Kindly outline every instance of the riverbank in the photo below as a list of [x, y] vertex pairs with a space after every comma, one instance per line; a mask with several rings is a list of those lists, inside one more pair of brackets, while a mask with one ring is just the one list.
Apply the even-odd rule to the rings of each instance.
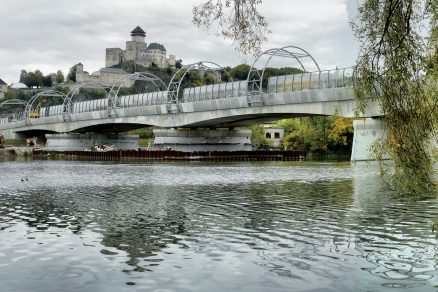
[[90, 160], [113, 161], [179, 161], [183, 160], [190, 161], [295, 161], [307, 159], [307, 152], [303, 151], [206, 151], [186, 152], [170, 150], [130, 150], [100, 151], [51, 151], [34, 149], [32, 155], [37, 158], [48, 157], [58, 157], [68, 159]]
[[33, 156], [33, 151], [34, 149], [30, 147], [8, 147], [0, 149], [0, 157], [29, 157]]
[[211, 151], [185, 152], [170, 150], [125, 150], [103, 151], [52, 151], [41, 148], [21, 147], [8, 147], [0, 150], [0, 157], [8, 158], [9, 157], [30, 157], [38, 159], [44, 159], [51, 158], [71, 160], [89, 160], [112, 161], [179, 161], [183, 160], [190, 161], [290, 161], [307, 160], [307, 152], [303, 151]]

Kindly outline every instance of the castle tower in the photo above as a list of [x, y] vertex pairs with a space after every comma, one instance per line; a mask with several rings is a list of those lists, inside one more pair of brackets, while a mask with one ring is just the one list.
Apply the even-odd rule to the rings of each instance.
[[134, 42], [140, 42], [144, 43], [145, 41], [146, 34], [141, 27], [138, 26], [132, 31], [131, 32], [132, 41]]
[[76, 73], [83, 73], [83, 65], [82, 63], [78, 63], [76, 66]]
[[76, 66], [76, 82], [79, 83], [83, 83], [84, 81], [84, 76], [83, 65], [82, 63], [78, 63]]
[[141, 53], [145, 51], [147, 43], [146, 45], [145, 40], [146, 34], [138, 25], [131, 33], [132, 39], [131, 41], [127, 41], [126, 44], [126, 49], [124, 53], [124, 60], [127, 61], [135, 61]]

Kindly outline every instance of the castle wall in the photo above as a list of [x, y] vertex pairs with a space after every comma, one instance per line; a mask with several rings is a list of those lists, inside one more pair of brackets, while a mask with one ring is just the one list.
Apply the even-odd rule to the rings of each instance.
[[[77, 83], [87, 83], [87, 82], [103, 84], [108, 85], [112, 85], [118, 81], [124, 75], [122, 74], [101, 73], [98, 75], [89, 75], [89, 74], [85, 72], [83, 73], [77, 73]], [[124, 83], [123, 87], [132, 87], [135, 81], [131, 80], [129, 80]]]
[[0, 85], [0, 99], [4, 99], [6, 91], [8, 90], [8, 86], [6, 85]]
[[112, 67], [112, 66], [120, 64], [122, 60], [123, 55], [123, 51], [119, 48], [107, 48], [106, 51], [106, 56], [105, 67]]
[[145, 41], [145, 37], [141, 35], [132, 35], [132, 41], [126, 41], [126, 49], [124, 50], [117, 48], [106, 48], [106, 56], [105, 67], [109, 68], [119, 64], [124, 61], [134, 61], [138, 64], [146, 67], [150, 67], [154, 63], [160, 68], [176, 67], [175, 66], [176, 63], [174, 55], [169, 55], [169, 58], [167, 58], [166, 50], [156, 49], [156, 45], [160, 48], [164, 49], [163, 45], [155, 44], [153, 49], [148, 49], [147, 44]]
[[[129, 75], [128, 73], [123, 74], [118, 72], [105, 72], [102, 70], [109, 70], [107, 69], [102, 69], [96, 72], [91, 75], [87, 72], [83, 71], [83, 65], [78, 63], [76, 70], [76, 82], [80, 84], [89, 82], [92, 83], [96, 83], [108, 85], [112, 85], [119, 81], [122, 76]], [[129, 80], [124, 83], [123, 87], [132, 87], [135, 81]]]

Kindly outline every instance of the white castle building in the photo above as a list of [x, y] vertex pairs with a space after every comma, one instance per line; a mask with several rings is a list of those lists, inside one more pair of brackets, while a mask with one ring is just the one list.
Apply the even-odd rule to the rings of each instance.
[[162, 44], [154, 43], [147, 44], [145, 40], [147, 34], [138, 25], [131, 33], [132, 41], [126, 41], [126, 49], [124, 50], [117, 48], [106, 48], [106, 58], [105, 67], [111, 67], [125, 61], [133, 61], [137, 64], [145, 67], [149, 67], [153, 64], [160, 68], [174, 68], [176, 63], [174, 54], [167, 57], [167, 52], [165, 48]]
[[[146, 33], [138, 26], [131, 32], [132, 40], [126, 42], [126, 49], [124, 50], [117, 48], [106, 48], [106, 56], [105, 67], [91, 74], [85, 71], [82, 64], [80, 63], [76, 65], [76, 82], [79, 83], [88, 83], [87, 82], [111, 85], [118, 81], [122, 77], [129, 74], [126, 71], [120, 68], [110, 68], [125, 61], [133, 61], [137, 65], [141, 65], [148, 68], [154, 64], [160, 68], [175, 68], [175, 56], [170, 54], [168, 58], [166, 50], [162, 44], [154, 43], [147, 44], [145, 41]], [[132, 86], [135, 81], [127, 80], [124, 86]]]

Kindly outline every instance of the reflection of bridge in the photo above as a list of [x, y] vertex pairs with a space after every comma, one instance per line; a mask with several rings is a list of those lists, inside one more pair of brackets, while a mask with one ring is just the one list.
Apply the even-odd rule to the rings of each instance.
[[[41, 92], [32, 97], [21, 114], [14, 113], [0, 120], [0, 128], [9, 138], [36, 133], [83, 133], [87, 132], [102, 133], [115, 133], [148, 126], [168, 128], [231, 128], [266, 121], [271, 121], [285, 118], [315, 115], [327, 116], [336, 115], [348, 117], [354, 117], [356, 104], [352, 86], [351, 68], [320, 71], [318, 65], [306, 51], [295, 47], [286, 47], [266, 51], [256, 59], [245, 81], [233, 81], [188, 88], [182, 86], [189, 72], [195, 69], [205, 73], [215, 70], [212, 65], [227, 72], [215, 63], [201, 62], [186, 66], [177, 71], [167, 86], [157, 77], [149, 73], [137, 73], [123, 77], [110, 88], [96, 83], [91, 86], [105, 89], [106, 97], [102, 99], [83, 101], [74, 101], [80, 88], [88, 84], [82, 84], [75, 87], [67, 94], [54, 91]], [[266, 76], [266, 68], [274, 56], [286, 57], [296, 61], [301, 65], [302, 73], [270, 77]], [[120, 96], [119, 91], [128, 80], [138, 80], [147, 82], [154, 88], [153, 92]], [[59, 104], [41, 108], [36, 111], [35, 102], [41, 98], [59, 100]], [[378, 106], [370, 106], [364, 116], [369, 117], [376, 117], [380, 115]], [[302, 62], [308, 59], [318, 71], [308, 72]], [[22, 103], [22, 101], [13, 100], [0, 105]], [[263, 69], [257, 69], [261, 62]]]

